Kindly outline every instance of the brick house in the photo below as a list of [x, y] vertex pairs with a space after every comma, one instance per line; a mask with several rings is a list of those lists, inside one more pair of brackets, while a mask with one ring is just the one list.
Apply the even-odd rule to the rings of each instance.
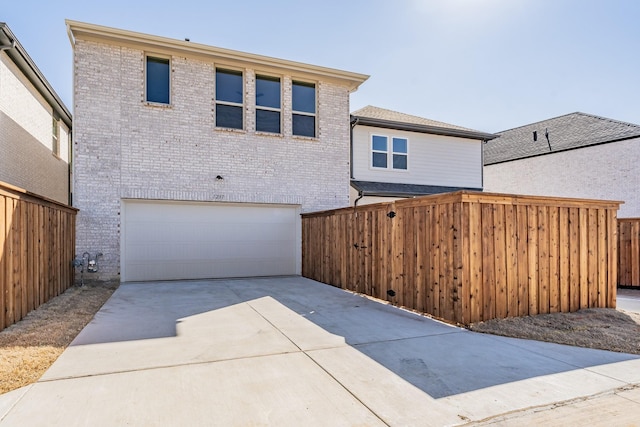
[[640, 217], [640, 195], [638, 188], [640, 177], [640, 126], [594, 115], [577, 112], [499, 132], [499, 136], [485, 145], [484, 156], [485, 191], [518, 194], [614, 200], [624, 201], [618, 212], [619, 218]]
[[72, 115], [9, 28], [7, 24], [0, 22], [0, 180], [39, 195], [64, 204], [70, 204], [70, 139], [72, 124]]
[[96, 279], [129, 281], [300, 274], [301, 242], [300, 213], [346, 206], [349, 200], [349, 94], [369, 77], [365, 75], [183, 41], [67, 20], [74, 56], [74, 102], [75, 110], [74, 153], [74, 206], [80, 209], [77, 221], [77, 253], [102, 254]]
[[460, 190], [470, 190], [483, 191], [483, 177], [482, 144], [496, 137], [491, 134], [442, 122], [372, 106], [367, 106], [352, 113], [351, 118], [352, 131], [351, 136], [352, 157], [350, 203], [360, 205]]

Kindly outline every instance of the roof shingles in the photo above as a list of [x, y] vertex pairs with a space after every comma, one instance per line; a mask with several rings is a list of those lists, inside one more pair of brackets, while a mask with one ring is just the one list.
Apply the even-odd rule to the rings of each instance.
[[[633, 138], [640, 137], [640, 126], [580, 112], [576, 112], [497, 133], [499, 137], [486, 143], [484, 147], [484, 164], [488, 165], [583, 147]], [[537, 132], [537, 141], [534, 141], [533, 132]], [[544, 136], [548, 132], [549, 140]]]
[[396, 122], [413, 124], [437, 127], [447, 129], [454, 129], [475, 132], [475, 130], [442, 122], [421, 117], [407, 114], [369, 105], [353, 112], [352, 115], [358, 117], [365, 117]]

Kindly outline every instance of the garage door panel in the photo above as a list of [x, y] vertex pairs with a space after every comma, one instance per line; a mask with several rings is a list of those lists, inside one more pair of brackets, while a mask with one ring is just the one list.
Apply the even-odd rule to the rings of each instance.
[[267, 205], [125, 201], [123, 210], [122, 261], [123, 281], [191, 279], [202, 278], [257, 276], [299, 274], [299, 215], [297, 206]]

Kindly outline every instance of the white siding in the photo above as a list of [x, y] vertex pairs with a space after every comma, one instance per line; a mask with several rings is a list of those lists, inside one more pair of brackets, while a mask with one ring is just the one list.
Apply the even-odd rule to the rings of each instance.
[[52, 154], [53, 143], [52, 130], [53, 109], [8, 56], [5, 52], [0, 52], [0, 180], [62, 203], [69, 203], [68, 190], [69, 183], [68, 168], [69, 153], [68, 146], [68, 131], [61, 120], [60, 145], [60, 158]]
[[[367, 126], [356, 126], [353, 131], [354, 145], [353, 162], [354, 180], [396, 183], [461, 187], [482, 188], [482, 145], [481, 141], [469, 139], [376, 128]], [[371, 134], [402, 137], [408, 139], [408, 171], [382, 170], [371, 168]]]
[[589, 147], [497, 164], [484, 167], [484, 191], [497, 192], [517, 194], [583, 198], [624, 201], [618, 213], [618, 217], [640, 217], [640, 194], [638, 187], [640, 179], [640, 138]]

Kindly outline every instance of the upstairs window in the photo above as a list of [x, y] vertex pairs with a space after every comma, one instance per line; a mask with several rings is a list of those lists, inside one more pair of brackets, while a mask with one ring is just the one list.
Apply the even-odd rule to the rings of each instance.
[[292, 117], [292, 128], [293, 135], [312, 137], [316, 137], [316, 91], [315, 84], [311, 83], [299, 82], [294, 81], [292, 85], [292, 108], [293, 112]]
[[60, 144], [59, 140], [60, 134], [59, 136], [60, 130], [59, 121], [56, 117], [52, 117], [52, 153], [57, 156], [59, 156], [60, 152]]
[[256, 78], [256, 131], [275, 133], [281, 133], [281, 87], [279, 78], [258, 75]]
[[148, 56], [146, 59], [146, 98], [147, 102], [166, 104], [170, 104], [170, 63], [169, 59], [158, 58]]
[[235, 129], [243, 129], [243, 73], [239, 71], [219, 69], [216, 69], [216, 127], [230, 128]]
[[408, 166], [408, 141], [406, 138], [392, 137], [389, 145], [389, 137], [378, 135], [372, 135], [371, 150], [371, 165], [373, 168], [397, 170], [407, 170]]

